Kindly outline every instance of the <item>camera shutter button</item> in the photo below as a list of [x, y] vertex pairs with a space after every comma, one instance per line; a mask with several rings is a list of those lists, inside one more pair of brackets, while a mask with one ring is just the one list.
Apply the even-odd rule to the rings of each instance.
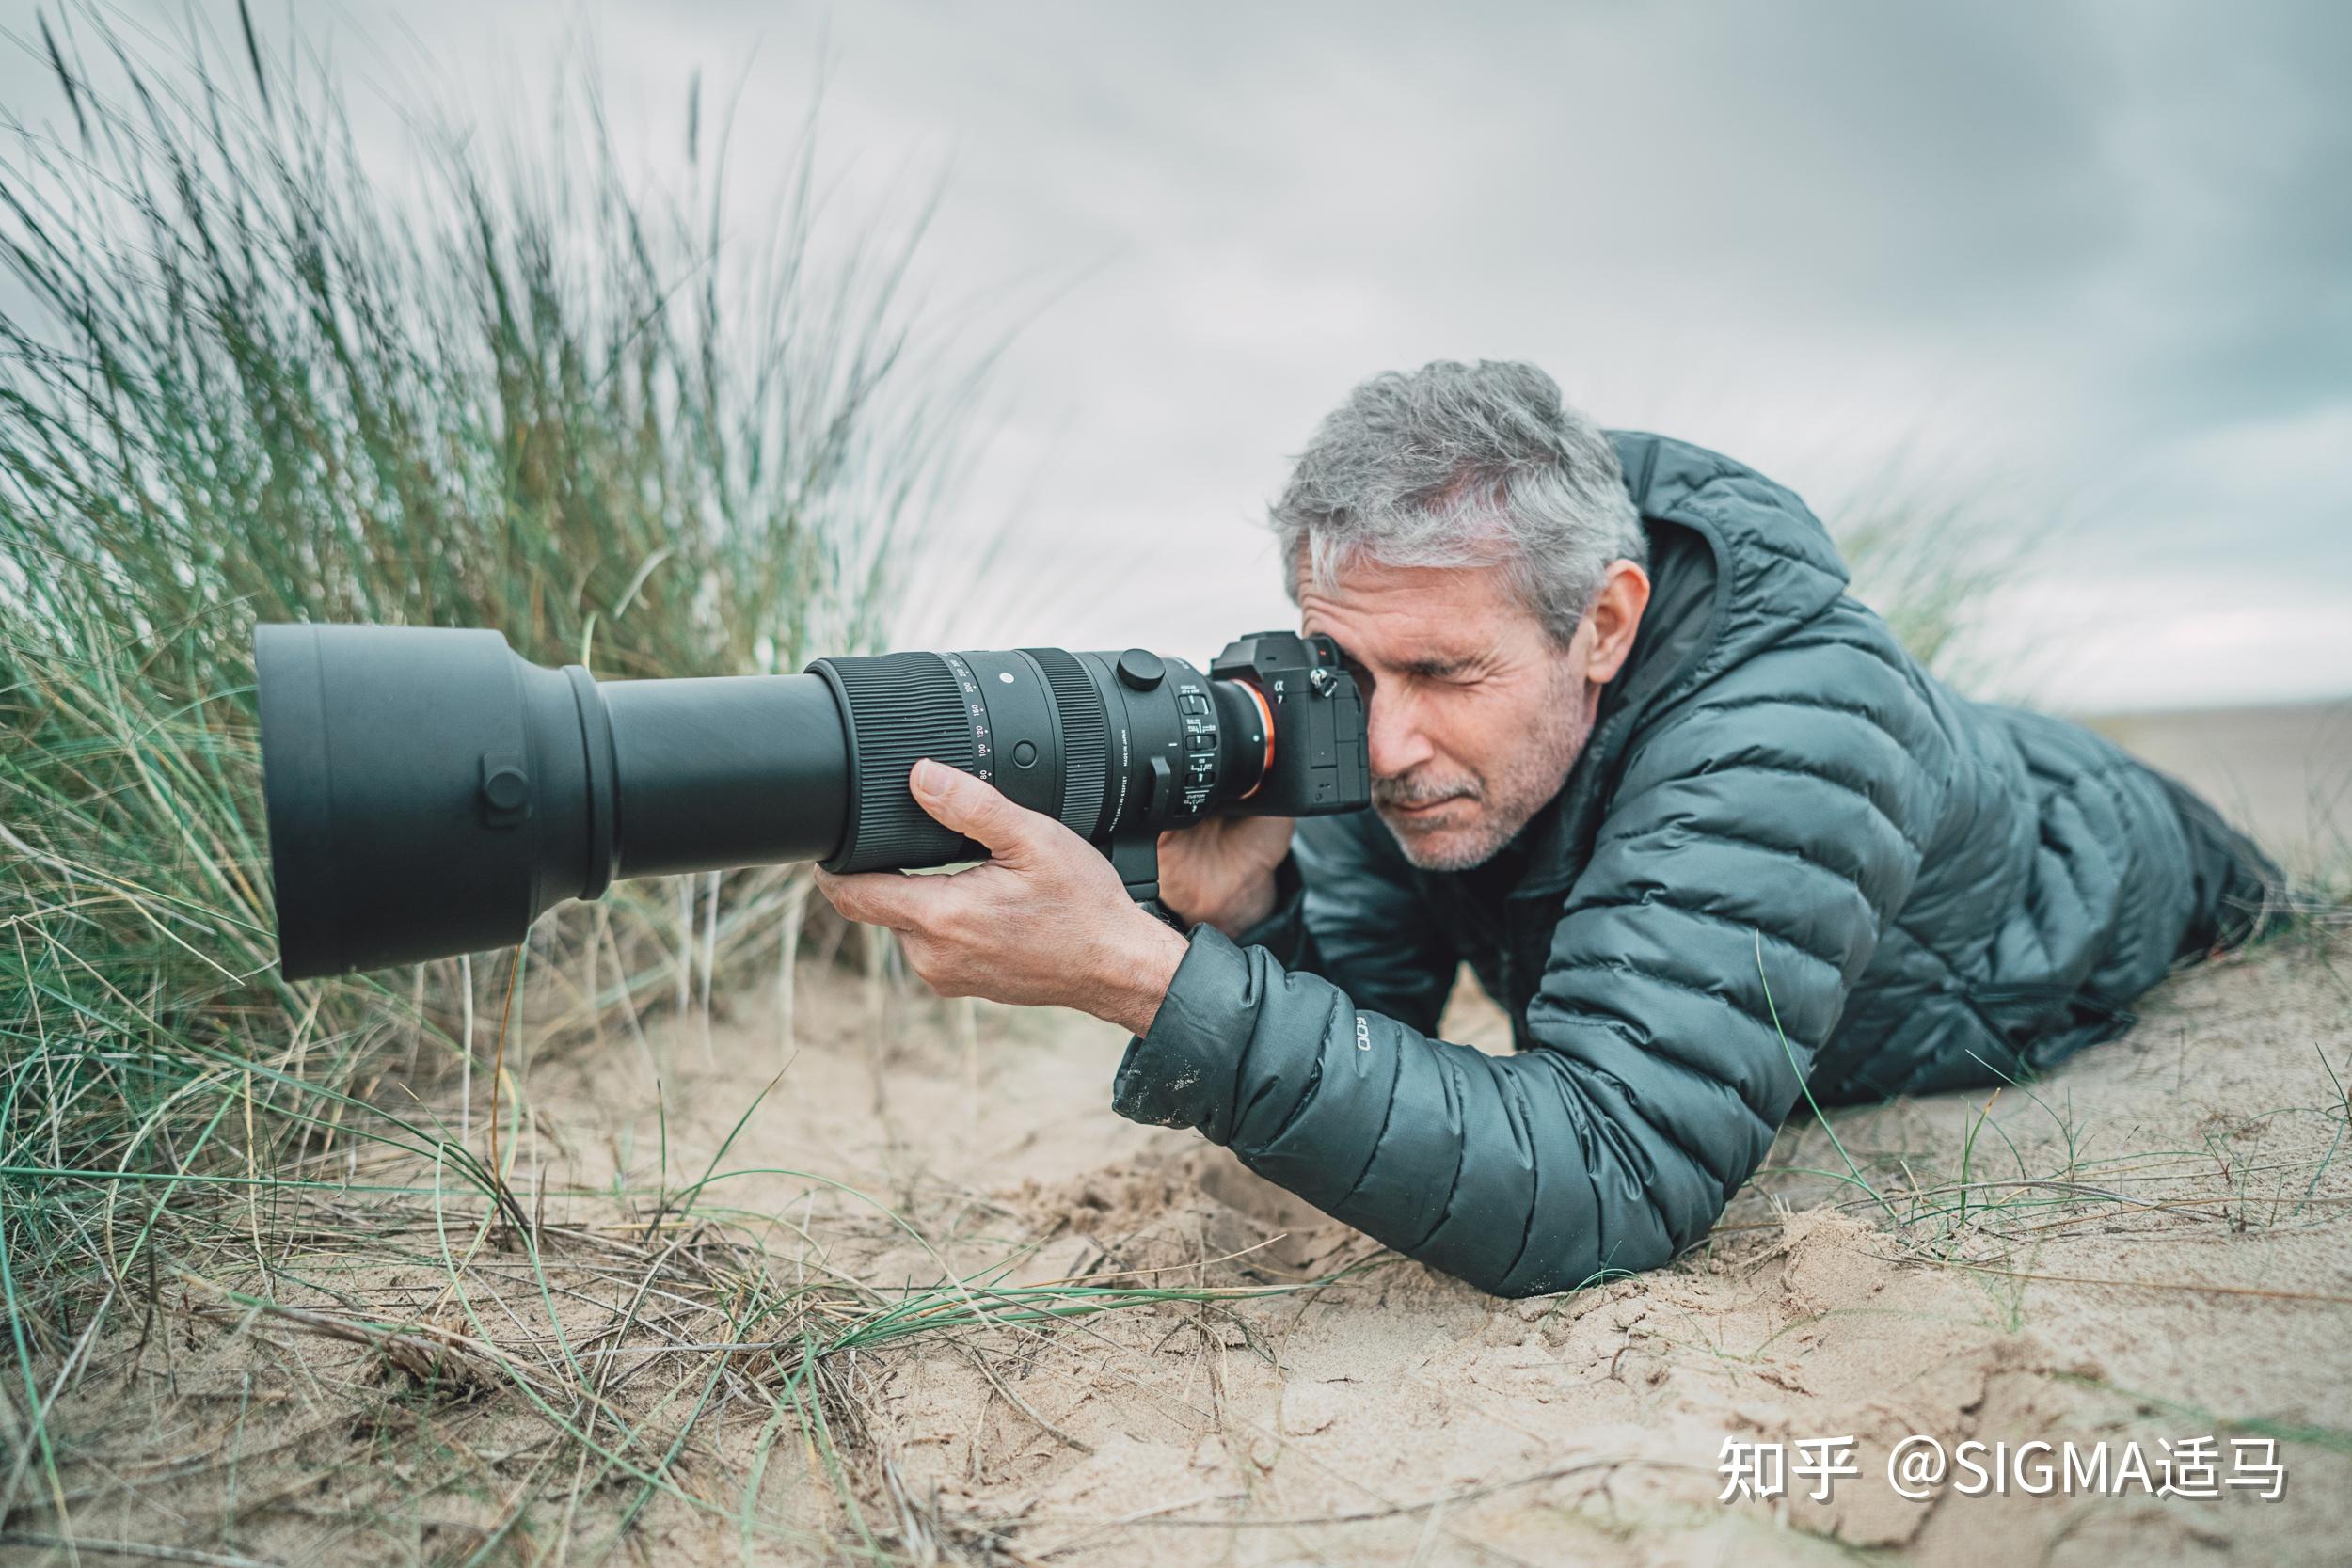
[[1122, 683], [1138, 691], [1149, 691], [1158, 687], [1165, 677], [1165, 664], [1159, 657], [1145, 649], [1130, 648], [1120, 655], [1117, 662], [1117, 673]]

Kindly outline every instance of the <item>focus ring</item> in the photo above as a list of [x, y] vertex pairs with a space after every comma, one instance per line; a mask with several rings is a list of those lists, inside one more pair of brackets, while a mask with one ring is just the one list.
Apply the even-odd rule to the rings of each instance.
[[1057, 648], [1022, 649], [1037, 663], [1048, 680], [1061, 720], [1064, 782], [1060, 820], [1083, 838], [1095, 838], [1103, 814], [1108, 768], [1108, 728], [1101, 693], [1072, 653]]
[[850, 764], [850, 816], [840, 849], [823, 867], [834, 873], [943, 864], [976, 857], [966, 839], [935, 822], [912, 798], [907, 779], [914, 763], [926, 756], [970, 772], [977, 767], [977, 752], [955, 674], [939, 654], [909, 652], [872, 657], [818, 659], [809, 667], [832, 686], [846, 713]]

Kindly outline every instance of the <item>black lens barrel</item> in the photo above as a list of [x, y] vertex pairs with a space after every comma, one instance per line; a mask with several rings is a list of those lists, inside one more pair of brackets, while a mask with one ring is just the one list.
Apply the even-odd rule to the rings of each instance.
[[824, 682], [814, 674], [594, 682], [609, 719], [618, 787], [618, 826], [614, 876], [632, 878], [824, 859], [843, 838], [848, 812], [849, 749], [839, 708]]
[[612, 879], [811, 860], [843, 872], [951, 864], [987, 852], [935, 821], [913, 800], [908, 770], [925, 756], [972, 772], [1106, 849], [1197, 820], [1256, 789], [1271, 754], [1263, 702], [1237, 681], [1212, 681], [1189, 664], [1142, 652], [1080, 653], [1048, 648], [819, 658], [806, 674], [598, 682], [578, 666], [553, 671], [521, 660], [494, 631], [356, 626], [262, 626], [255, 638], [265, 794], [284, 974], [298, 979], [512, 945], [554, 903], [602, 895]]

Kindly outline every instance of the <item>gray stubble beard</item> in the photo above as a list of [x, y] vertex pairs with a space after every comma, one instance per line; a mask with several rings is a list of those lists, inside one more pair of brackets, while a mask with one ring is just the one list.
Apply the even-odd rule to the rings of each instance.
[[1479, 800], [1486, 808], [1481, 836], [1466, 848], [1424, 860], [1410, 837], [1383, 816], [1382, 820], [1409, 862], [1421, 870], [1443, 872], [1469, 871], [1493, 858], [1559, 791], [1588, 741], [1594, 721], [1595, 690], [1563, 673], [1562, 683], [1569, 688], [1542, 708], [1551, 721], [1536, 733], [1499, 780], [1481, 780]]

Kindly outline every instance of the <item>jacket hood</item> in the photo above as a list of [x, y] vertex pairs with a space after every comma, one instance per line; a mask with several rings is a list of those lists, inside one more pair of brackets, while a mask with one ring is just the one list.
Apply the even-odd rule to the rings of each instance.
[[1650, 534], [1652, 594], [1626, 667], [1605, 693], [1593, 732], [1555, 802], [1530, 826], [1526, 866], [1513, 896], [1550, 895], [1573, 881], [1625, 765], [1629, 744], [1651, 715], [1814, 619], [1845, 592], [1850, 575], [1824, 526], [1794, 493], [1739, 463], [1696, 446], [1646, 433], [1610, 432], [1627, 488]]
[[1762, 650], [1823, 610], [1846, 590], [1850, 574], [1825, 528], [1794, 493], [1741, 465], [1695, 446], [1647, 434], [1611, 432], [1629, 494], [1656, 546], [1674, 530], [1689, 531], [1704, 545], [1703, 557], [1669, 538], [1653, 567], [1653, 596], [1629, 669], [1619, 677], [1627, 705], [1670, 698]]

